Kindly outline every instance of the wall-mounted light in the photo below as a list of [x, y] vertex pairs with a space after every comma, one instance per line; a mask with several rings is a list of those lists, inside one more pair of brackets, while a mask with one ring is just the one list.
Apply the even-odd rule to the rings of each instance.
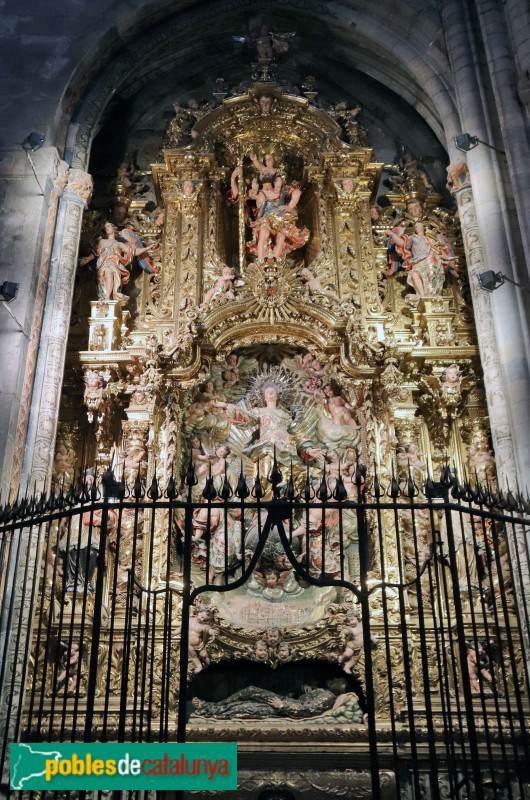
[[4, 281], [0, 287], [0, 301], [4, 307], [16, 324], [20, 332], [29, 340], [29, 337], [21, 324], [13, 312], [9, 307], [8, 304], [16, 298], [20, 284], [9, 281]]
[[31, 132], [24, 140], [22, 143], [22, 147], [25, 152], [32, 169], [35, 178], [41, 190], [42, 195], [45, 199], [48, 206], [45, 196], [45, 194], [38, 177], [34, 162], [30, 155], [30, 151], [35, 152], [43, 146], [45, 138], [44, 134], [37, 132]]
[[468, 133], [462, 133], [454, 136], [454, 141], [455, 147], [461, 151], [466, 153], [475, 148], [480, 144], [483, 144], [493, 150], [504, 155], [505, 155], [505, 151], [499, 149], [491, 145], [487, 142], [478, 138]]
[[24, 149], [29, 150], [35, 152], [43, 146], [45, 138], [45, 134], [37, 132], [31, 132], [24, 141], [22, 145]]
[[6, 303], [8, 303], [15, 299], [17, 295], [19, 287], [18, 283], [8, 281], [4, 281], [0, 287], [0, 300]]
[[496, 272], [489, 270], [478, 274], [478, 281], [481, 288], [491, 293], [501, 286], [506, 282], [508, 282], [516, 286], [526, 293], [530, 293], [530, 289], [513, 280], [501, 272]]
[[505, 283], [506, 277], [500, 272], [496, 272], [489, 270], [478, 274], [478, 280], [481, 288], [491, 293]]

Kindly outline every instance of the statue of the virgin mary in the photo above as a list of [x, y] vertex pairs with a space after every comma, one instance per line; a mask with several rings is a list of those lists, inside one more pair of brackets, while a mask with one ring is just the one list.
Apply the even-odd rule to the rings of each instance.
[[245, 398], [236, 405], [227, 403], [218, 403], [225, 411], [227, 417], [232, 425], [240, 427], [254, 427], [254, 431], [242, 448], [242, 453], [253, 462], [260, 462], [262, 474], [269, 475], [275, 454], [279, 464], [286, 466], [298, 460], [296, 443], [292, 435], [292, 430], [295, 424], [292, 414], [280, 405], [288, 403], [292, 397], [291, 377], [280, 367], [272, 367], [263, 371], [255, 377]]

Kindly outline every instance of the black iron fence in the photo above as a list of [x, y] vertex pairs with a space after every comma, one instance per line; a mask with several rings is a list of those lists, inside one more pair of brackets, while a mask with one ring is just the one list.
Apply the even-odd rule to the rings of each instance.
[[[0, 511], [0, 601], [2, 777], [7, 790], [8, 744], [12, 741], [183, 741], [197, 737], [206, 720], [192, 710], [192, 674], [209, 669], [208, 641], [217, 635], [208, 609], [195, 610], [205, 598], [212, 609], [223, 595], [246, 586], [258, 576], [266, 584], [266, 558], [280, 559], [282, 574], [301, 587], [334, 587], [339, 649], [318, 654], [356, 679], [361, 713], [352, 721], [330, 717], [329, 726], [346, 730], [340, 741], [356, 743], [343, 766], [366, 767], [374, 799], [382, 796], [382, 775], [391, 774], [395, 797], [515, 798], [527, 796], [529, 780], [529, 664], [527, 644], [530, 582], [529, 532], [530, 507], [524, 498], [483, 486], [461, 485], [448, 467], [437, 481], [392, 480], [384, 486], [360, 464], [347, 482], [338, 474], [296, 484], [274, 467], [267, 482], [258, 478], [250, 486], [242, 474], [236, 485], [209, 477], [199, 487], [191, 465], [180, 490], [172, 478], [162, 488], [154, 477], [147, 491], [139, 476], [131, 488], [108, 472], [99, 485], [89, 482], [10, 504]], [[317, 725], [312, 739], [317, 742], [323, 725]], [[238, 660], [235, 652], [216, 658]], [[208, 722], [216, 722], [211, 703]], [[229, 725], [219, 735], [230, 738]]]

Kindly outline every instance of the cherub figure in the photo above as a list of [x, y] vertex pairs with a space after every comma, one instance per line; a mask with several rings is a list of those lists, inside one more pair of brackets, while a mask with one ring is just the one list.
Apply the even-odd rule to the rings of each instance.
[[266, 177], [274, 181], [278, 171], [278, 166], [276, 163], [274, 154], [268, 153], [264, 154], [262, 163], [257, 156], [255, 152], [250, 152], [249, 157], [253, 165], [259, 174], [259, 179], [262, 184]]
[[[493, 682], [493, 678], [489, 661], [487, 654], [480, 642], [478, 642], [476, 647], [474, 643], [468, 644], [468, 649], [467, 662], [469, 677], [472, 691], [478, 693], [482, 692], [491, 694], [491, 685]], [[482, 687], [480, 686], [480, 676], [482, 676]]]
[[273, 654], [276, 651], [281, 642], [283, 638], [283, 631], [276, 627], [272, 627], [266, 630], [266, 642], [269, 649]]
[[[355, 609], [349, 609], [346, 615], [343, 631], [346, 635], [347, 639], [344, 651], [339, 658], [339, 663], [343, 664], [343, 669], [347, 674], [351, 674], [364, 649], [364, 640], [362, 622], [360, 613]], [[377, 636], [370, 636], [370, 643], [372, 647], [376, 646], [378, 642]]]
[[73, 477], [76, 455], [75, 451], [72, 447], [68, 447], [64, 442], [59, 442], [56, 449], [53, 467], [54, 473], [57, 475], [63, 474], [69, 477]]
[[196, 615], [189, 620], [189, 643], [188, 650], [190, 659], [194, 668], [195, 674], [203, 670], [204, 666], [209, 665], [211, 660], [208, 654], [207, 647], [210, 642], [217, 632], [211, 625], [211, 612], [209, 608], [203, 605], [198, 607]]
[[340, 474], [345, 480], [345, 486], [349, 495], [354, 485], [351, 480], [347, 480], [351, 477], [351, 468], [355, 466], [355, 457], [352, 461], [351, 454], [351, 450], [346, 450], [342, 460], [336, 450], [331, 450], [326, 453], [325, 457], [331, 490], [335, 488], [337, 482]]
[[255, 660], [261, 662], [266, 662], [269, 658], [269, 654], [266, 641], [261, 639], [256, 641], [253, 655]]
[[[352, 403], [334, 389], [333, 385], [328, 383], [323, 387], [323, 391], [326, 398], [326, 405], [329, 412], [333, 417], [333, 412], [337, 409], [341, 409], [348, 413], [356, 410], [356, 404]], [[351, 413], [347, 419], [348, 422], [355, 422]]]
[[241, 375], [239, 366], [241, 361], [241, 357], [234, 353], [227, 355], [225, 362], [227, 367], [222, 374], [224, 388], [230, 388], [234, 386], [239, 382]]
[[420, 470], [424, 470], [428, 467], [426, 463], [423, 459], [424, 457], [416, 443], [410, 443], [399, 449], [397, 455], [397, 460], [398, 466], [408, 469], [409, 465], [414, 469]]
[[364, 641], [362, 623], [360, 615], [356, 610], [351, 609], [347, 612], [343, 631], [347, 638], [345, 648], [339, 659], [339, 663], [342, 664], [344, 672], [350, 675], [360, 657], [364, 647]]
[[312, 294], [322, 294], [329, 297], [339, 303], [340, 303], [340, 298], [334, 291], [326, 287], [323, 287], [320, 278], [313, 273], [309, 268], [305, 267], [300, 271], [301, 278], [305, 281], [308, 292]]
[[139, 466], [146, 457], [146, 448], [140, 445], [133, 445], [118, 456], [117, 461], [118, 465], [122, 464], [125, 469], [130, 469], [137, 470]]
[[264, 585], [262, 591], [262, 596], [269, 600], [275, 600], [282, 599], [284, 595], [280, 582], [279, 576], [276, 570], [270, 569], [265, 572], [264, 579]]
[[483, 446], [480, 446], [475, 443], [470, 443], [468, 450], [468, 459], [470, 470], [474, 473], [476, 472], [478, 479], [483, 481], [488, 480], [492, 480], [495, 476], [495, 459], [492, 451]]
[[205, 507], [201, 507], [196, 509], [193, 513], [192, 519], [193, 537], [193, 542], [198, 543], [204, 540], [204, 534], [209, 532], [210, 536], [214, 535], [221, 522], [221, 513], [220, 509], [214, 507], [209, 509]]
[[260, 110], [263, 115], [269, 115], [271, 112], [273, 101], [273, 97], [268, 94], [264, 94], [259, 97], [258, 103]]
[[233, 268], [226, 266], [224, 266], [218, 279], [215, 285], [206, 292], [203, 301], [203, 306], [210, 306], [218, 297], [223, 296], [227, 299], [234, 300], [235, 298], [234, 287], [235, 274]]
[[204, 453], [203, 447], [199, 436], [191, 436], [190, 443], [191, 461], [194, 467], [198, 464], [209, 463], [211, 457]]
[[288, 642], [281, 642], [278, 647], [277, 652], [277, 658], [280, 663], [284, 663], [291, 660], [292, 654], [291, 647]]
[[57, 677], [57, 692], [64, 684], [66, 687], [66, 693], [70, 696], [74, 695], [77, 687], [79, 663], [81, 656], [81, 648], [79, 643], [73, 642], [68, 646], [64, 645], [65, 649], [61, 656], [60, 661], [61, 671]]
[[[217, 477], [223, 475], [228, 465], [227, 459], [231, 452], [230, 448], [224, 444], [220, 444], [215, 450], [215, 455], [208, 458], [211, 462], [211, 477]], [[198, 477], [205, 475], [210, 473], [210, 468], [206, 463], [202, 463], [196, 468], [196, 473]]]
[[94, 417], [98, 412], [103, 399], [104, 385], [104, 379], [99, 371], [88, 369], [85, 373], [84, 379], [85, 381], [85, 388], [83, 401], [88, 410], [87, 415], [88, 421], [91, 423]]
[[461, 387], [462, 377], [458, 365], [454, 363], [447, 367], [441, 378], [441, 396], [447, 406], [456, 406], [460, 401], [462, 396]]
[[187, 197], [192, 197], [195, 191], [195, 186], [192, 180], [187, 179], [182, 182], [182, 193]]
[[206, 415], [212, 408], [217, 398], [217, 396], [213, 382], [208, 381], [195, 396], [193, 403], [190, 404], [185, 413], [185, 419], [186, 425], [190, 427], [203, 421]]

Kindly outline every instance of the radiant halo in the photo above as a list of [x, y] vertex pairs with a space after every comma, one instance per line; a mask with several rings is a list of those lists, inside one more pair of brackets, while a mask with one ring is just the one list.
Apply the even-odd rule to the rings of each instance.
[[266, 387], [273, 387], [276, 391], [278, 395], [278, 404], [289, 406], [294, 399], [294, 395], [293, 376], [280, 366], [265, 366], [251, 381], [249, 390], [246, 396], [248, 403], [252, 406], [258, 406], [263, 405], [263, 393]]

